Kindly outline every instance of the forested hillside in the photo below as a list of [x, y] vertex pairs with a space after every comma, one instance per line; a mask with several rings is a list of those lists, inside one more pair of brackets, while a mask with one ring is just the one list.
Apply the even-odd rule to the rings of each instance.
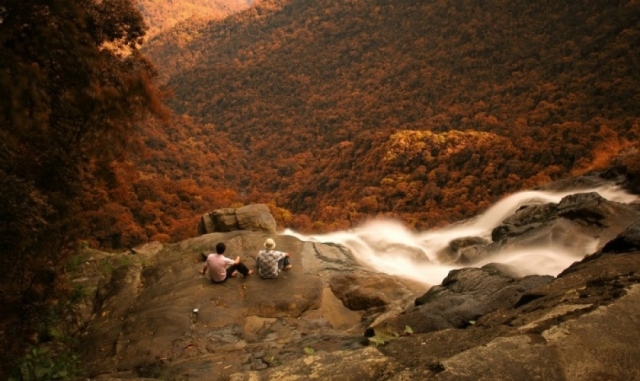
[[[637, 151], [629, 148], [640, 133], [638, 103], [640, 99], [640, 3], [633, 1], [540, 2], [495, 0], [482, 2], [397, 0], [391, 1], [268, 0], [249, 10], [198, 29], [182, 25], [156, 39], [144, 49], [160, 69], [172, 73], [168, 85], [175, 94], [169, 104], [178, 115], [188, 115], [196, 125], [209, 125], [212, 136], [220, 133], [239, 149], [247, 166], [225, 184], [238, 192], [245, 203], [266, 199], [292, 213], [280, 224], [300, 229], [321, 231], [345, 228], [376, 215], [396, 216], [419, 228], [437, 225], [472, 216], [503, 195], [596, 167], [622, 151], [629, 162]], [[192, 150], [182, 146], [183, 154], [203, 157], [207, 150]]]
[[189, 22], [194, 22], [202, 20], [221, 19], [239, 11], [246, 9], [253, 3], [253, 0], [174, 0], [168, 1], [146, 0], [134, 0], [138, 8], [145, 19], [149, 28], [147, 32], [147, 38], [151, 38], [165, 30], [169, 29], [175, 25], [186, 20]]

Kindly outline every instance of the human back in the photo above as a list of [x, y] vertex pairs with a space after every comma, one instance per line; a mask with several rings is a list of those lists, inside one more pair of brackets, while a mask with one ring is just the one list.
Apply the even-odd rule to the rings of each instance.
[[256, 261], [260, 277], [268, 279], [272, 279], [277, 277], [281, 270], [287, 270], [292, 267], [289, 261], [289, 254], [281, 251], [275, 250], [275, 242], [270, 238], [265, 241], [265, 248], [259, 251]]
[[234, 261], [224, 255], [226, 249], [226, 245], [220, 241], [216, 246], [216, 253], [206, 256], [206, 261], [200, 272], [203, 276], [208, 271], [210, 280], [217, 284], [223, 282], [230, 277], [235, 277], [239, 272], [244, 277], [251, 275], [254, 270], [249, 270], [241, 261], [241, 259], [238, 255]]
[[226, 268], [229, 266], [234, 264], [234, 261], [226, 257], [222, 254], [216, 253], [212, 253], [207, 256], [206, 265], [209, 271], [209, 276], [213, 282], [220, 282], [225, 280], [227, 276]]

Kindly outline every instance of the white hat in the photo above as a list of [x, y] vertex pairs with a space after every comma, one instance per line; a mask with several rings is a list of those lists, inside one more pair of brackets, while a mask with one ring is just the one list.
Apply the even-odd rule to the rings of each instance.
[[264, 243], [265, 248], [270, 249], [275, 249], [276, 245], [273, 239], [269, 238]]

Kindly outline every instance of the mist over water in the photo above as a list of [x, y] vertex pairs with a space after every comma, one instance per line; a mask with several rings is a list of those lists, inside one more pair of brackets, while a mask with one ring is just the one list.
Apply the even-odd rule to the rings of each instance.
[[563, 192], [533, 191], [519, 192], [504, 198], [477, 217], [447, 227], [418, 232], [395, 220], [373, 220], [351, 230], [319, 235], [304, 235], [288, 229], [283, 234], [295, 236], [304, 241], [337, 243], [349, 248], [360, 264], [377, 271], [409, 279], [428, 285], [440, 284], [450, 270], [465, 267], [480, 267], [488, 263], [499, 263], [509, 266], [511, 270], [521, 276], [534, 274], [555, 276], [574, 262], [580, 260], [586, 255], [595, 252], [599, 243], [597, 239], [585, 235], [565, 237], [559, 236], [549, 237], [548, 243], [543, 246], [504, 250], [472, 265], [451, 264], [441, 260], [438, 255], [454, 239], [468, 237], [480, 237], [491, 241], [491, 231], [522, 206], [549, 203], [557, 203], [564, 197], [571, 194], [589, 192], [597, 192], [605, 199], [622, 203], [630, 203], [638, 200], [637, 196], [630, 194], [615, 186], [604, 186], [595, 188]]

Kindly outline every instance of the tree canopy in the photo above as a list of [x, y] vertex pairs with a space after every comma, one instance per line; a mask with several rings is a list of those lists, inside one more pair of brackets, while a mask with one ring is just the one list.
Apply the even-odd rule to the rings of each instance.
[[524, 0], [489, 0], [484, 2], [392, 0], [355, 1], [321, 0], [265, 0], [249, 10], [207, 25], [182, 24], [153, 40], [145, 48], [176, 93], [169, 105], [179, 114], [190, 116], [196, 125], [210, 125], [243, 152], [250, 166], [238, 176], [245, 182], [235, 184], [238, 193], [247, 195], [245, 202], [267, 199], [290, 211], [293, 217], [285, 226], [313, 231], [342, 229], [378, 216], [393, 216], [421, 229], [473, 216], [504, 195], [594, 167], [594, 163], [628, 149], [638, 139], [640, 71], [634, 70], [640, 61], [640, 2], [628, 0], [614, 1], [533, 2]]
[[[84, 195], [99, 192], [99, 184], [108, 180], [110, 164], [124, 153], [135, 141], [138, 120], [148, 112], [162, 111], [157, 94], [150, 82], [155, 70], [137, 49], [146, 30], [143, 19], [130, 0], [2, 0], [0, 4], [0, 180], [0, 265], [3, 269], [2, 284], [16, 286], [19, 296], [38, 298], [38, 271], [57, 267], [84, 231], [80, 217]], [[42, 287], [42, 294], [49, 287]]]

